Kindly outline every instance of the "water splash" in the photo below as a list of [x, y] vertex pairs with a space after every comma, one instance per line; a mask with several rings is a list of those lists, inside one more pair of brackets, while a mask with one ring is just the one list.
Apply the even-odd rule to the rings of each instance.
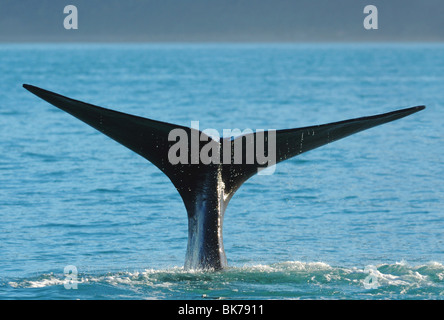
[[433, 262], [424, 265], [412, 266], [403, 261], [392, 264], [381, 264], [373, 267], [371, 273], [378, 285], [371, 288], [365, 285], [369, 274], [368, 268], [351, 268], [331, 266], [322, 262], [311, 262], [289, 261], [266, 265], [249, 265], [237, 267], [231, 267], [226, 270], [212, 273], [202, 271], [186, 270], [181, 267], [174, 267], [166, 269], [149, 269], [137, 271], [128, 271], [100, 274], [79, 274], [78, 283], [78, 290], [67, 290], [63, 288], [67, 281], [63, 274], [45, 274], [25, 279], [10, 280], [0, 286], [0, 292], [29, 291], [28, 294], [32, 294], [32, 290], [54, 290], [66, 297], [85, 299], [115, 298], [172, 299], [441, 299], [444, 295], [444, 264]]

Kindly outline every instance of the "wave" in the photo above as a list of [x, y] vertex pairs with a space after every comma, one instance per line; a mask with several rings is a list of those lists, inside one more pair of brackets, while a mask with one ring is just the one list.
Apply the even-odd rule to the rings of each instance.
[[211, 272], [192, 270], [184, 270], [182, 266], [163, 269], [149, 269], [138, 271], [122, 271], [99, 274], [77, 274], [74, 282], [64, 274], [44, 274], [29, 278], [12, 280], [2, 285], [3, 288], [8, 287], [16, 293], [21, 290], [40, 288], [57, 288], [59, 296], [66, 297], [67, 292], [73, 292], [77, 290], [65, 290], [74, 284], [83, 299], [95, 298], [192, 299], [206, 298], [215, 299], [223, 298], [228, 299], [442, 299], [444, 295], [444, 264], [432, 262], [414, 267], [403, 261], [392, 264], [383, 264], [362, 268], [334, 267], [322, 262], [309, 262], [289, 261], [266, 265], [249, 265], [229, 268], [223, 271]]

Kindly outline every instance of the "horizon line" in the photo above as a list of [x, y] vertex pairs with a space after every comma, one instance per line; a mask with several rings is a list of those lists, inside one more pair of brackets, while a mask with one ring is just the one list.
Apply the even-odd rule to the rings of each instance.
[[74, 41], [70, 40], [41, 40], [37, 41], [27, 40], [20, 40], [16, 41], [12, 40], [0, 40], [0, 45], [5, 44], [253, 44], [291, 44], [289, 45], [298, 44], [444, 44], [444, 40], [394, 40], [389, 40], [312, 40], [288, 41], [284, 40], [280, 41], [278, 40], [274, 41], [266, 40], [261, 41], [253, 40], [250, 41], [246, 40], [214, 40], [210, 41], [206, 40], [187, 40], [183, 41], [173, 40], [140, 41], [136, 40], [77, 40]]

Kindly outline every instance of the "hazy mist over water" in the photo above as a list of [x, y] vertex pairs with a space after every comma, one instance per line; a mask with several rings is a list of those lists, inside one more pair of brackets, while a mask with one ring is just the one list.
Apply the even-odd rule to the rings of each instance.
[[[112, 0], [74, 0], [67, 3], [49, 0], [34, 1], [30, 0], [1, 0], [0, 5], [0, 41], [9, 42], [87, 41], [92, 42], [276, 42], [301, 42], [386, 41], [391, 42], [420, 41], [444, 41], [444, 2], [440, 0], [392, 0], [388, 1], [382, 0], [369, 1], [365, 0], [243, 0], [194, 0], [190, 1], [174, 0], [130, 0], [126, 1]], [[65, 30], [63, 24], [66, 14], [62, 12], [67, 4], [74, 5], [78, 8], [78, 30]], [[363, 26], [363, 21], [366, 16], [363, 11], [367, 5], [377, 6], [378, 16], [378, 30], [366, 30]]]

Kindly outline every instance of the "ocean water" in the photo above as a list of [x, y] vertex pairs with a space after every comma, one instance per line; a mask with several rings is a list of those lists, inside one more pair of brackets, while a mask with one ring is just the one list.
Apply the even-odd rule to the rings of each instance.
[[[442, 299], [444, 295], [444, 44], [1, 44], [0, 53], [0, 299]], [[187, 223], [186, 212], [179, 195], [166, 177], [152, 164], [74, 118], [34, 96], [22, 88], [23, 83], [35, 85], [82, 101], [149, 118], [188, 126], [199, 120], [200, 129], [285, 129], [325, 123], [380, 113], [417, 105], [426, 105], [427, 109], [408, 117], [352, 136], [278, 164], [274, 174], [253, 177], [243, 185], [230, 202], [224, 220], [224, 243], [230, 268], [220, 272], [184, 271], [183, 266], [187, 241]], [[65, 273], [67, 266], [78, 273]]]

